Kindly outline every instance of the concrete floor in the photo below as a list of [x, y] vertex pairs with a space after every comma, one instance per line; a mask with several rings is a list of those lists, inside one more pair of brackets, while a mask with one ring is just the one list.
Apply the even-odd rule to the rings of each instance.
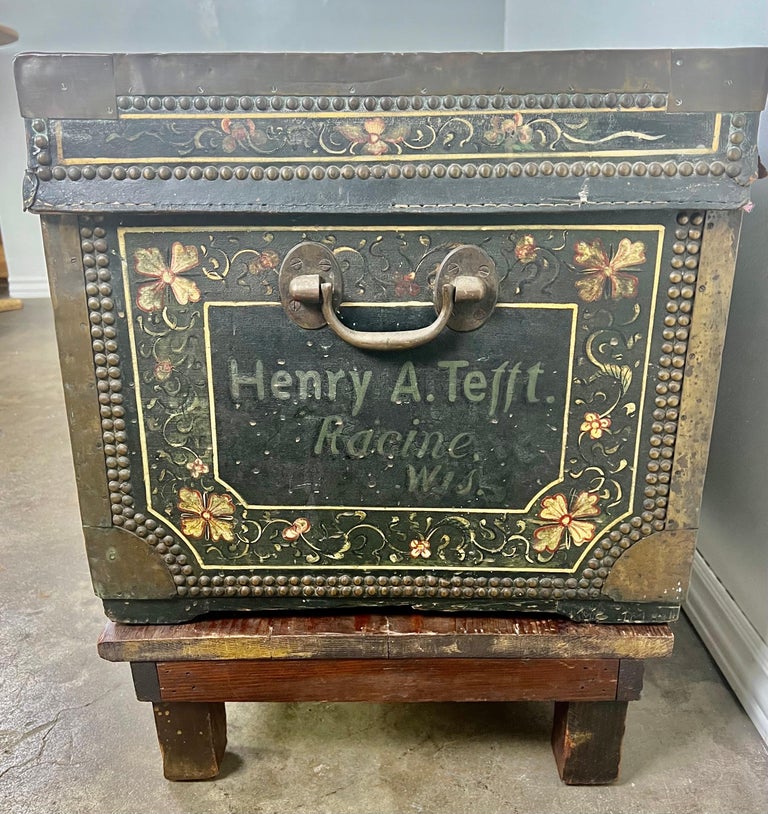
[[81, 536], [50, 308], [46, 301], [28, 301], [23, 311], [0, 314], [0, 774], [0, 812], [107, 814], [111, 812], [301, 812], [488, 812], [621, 812], [625, 814], [768, 811], [768, 756], [766, 748], [686, 620], [676, 623], [676, 651], [669, 660], [649, 664], [643, 699], [630, 704], [621, 780], [612, 787], [566, 787], [559, 782], [549, 744], [550, 704], [229, 704], [229, 748], [219, 780], [202, 783], [167, 783], [163, 778], [149, 705], [135, 701], [127, 665], [102, 662], [94, 647], [103, 622], [99, 601], [92, 594]]

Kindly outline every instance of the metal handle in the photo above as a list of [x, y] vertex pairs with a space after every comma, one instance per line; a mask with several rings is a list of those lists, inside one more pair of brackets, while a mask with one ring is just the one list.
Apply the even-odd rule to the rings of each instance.
[[498, 285], [494, 262], [483, 249], [470, 245], [459, 246], [448, 253], [439, 267], [434, 284], [434, 306], [438, 316], [429, 326], [413, 330], [364, 332], [348, 328], [335, 313], [343, 298], [343, 280], [333, 252], [321, 243], [305, 242], [292, 248], [286, 256], [280, 270], [279, 286], [282, 303], [289, 317], [301, 327], [313, 329], [328, 325], [337, 336], [355, 347], [370, 350], [401, 350], [421, 346], [436, 338], [446, 326], [458, 331], [474, 330], [482, 325], [492, 313], [497, 299]]
[[442, 306], [434, 322], [424, 328], [400, 331], [381, 331], [368, 332], [351, 329], [346, 326], [338, 319], [333, 306], [333, 287], [330, 282], [321, 283], [322, 305], [322, 312], [329, 328], [339, 337], [351, 345], [365, 350], [402, 350], [416, 347], [426, 344], [439, 335], [448, 323], [453, 313], [456, 290], [455, 285], [447, 284], [442, 287]]

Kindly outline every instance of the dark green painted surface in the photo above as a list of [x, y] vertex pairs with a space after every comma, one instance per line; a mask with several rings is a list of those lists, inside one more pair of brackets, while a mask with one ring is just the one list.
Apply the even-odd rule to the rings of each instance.
[[[581, 218], [474, 226], [467, 220], [420, 225], [364, 221], [357, 226], [213, 223], [146, 219], [108, 227], [105, 240], [126, 262], [111, 279], [127, 436], [131, 513], [163, 528], [150, 535], [170, 562], [186, 608], [150, 603], [164, 621], [216, 610], [397, 604], [427, 607], [557, 611], [581, 618], [655, 620], [671, 618], [674, 608], [600, 600], [598, 562], [634, 522], [638, 540], [662, 526], [642, 521], [646, 464], [654, 454], [651, 423], [672, 250], [676, 216], [657, 212], [654, 217]], [[307, 239], [332, 248], [345, 278], [344, 321], [359, 330], [406, 329], [434, 320], [432, 286], [443, 258], [458, 244], [482, 245], [496, 264], [500, 282], [499, 304], [488, 323], [471, 333], [446, 332], [420, 349], [392, 353], [357, 351], [325, 328], [308, 332], [292, 322], [279, 304], [277, 276], [288, 249]], [[118, 618], [137, 620], [143, 612], [117, 602], [107, 602]]]

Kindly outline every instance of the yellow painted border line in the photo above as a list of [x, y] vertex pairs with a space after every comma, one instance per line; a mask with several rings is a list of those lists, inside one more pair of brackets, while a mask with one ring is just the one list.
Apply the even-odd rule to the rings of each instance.
[[[424, 571], [424, 566], [349, 563], [328, 565], [250, 564], [221, 563], [211, 564], [204, 562], [198, 550], [168, 517], [153, 507], [137, 354], [133, 318], [133, 307], [125, 241], [126, 233], [141, 233], [174, 234], [215, 232], [254, 231], [254, 226], [218, 227], [212, 230], [200, 226], [159, 228], [155, 226], [142, 227], [117, 227], [123, 275], [127, 322], [130, 340], [145, 493], [147, 511], [176, 533], [187, 545], [202, 570], [285, 570], [379, 570]], [[643, 435], [643, 418], [652, 336], [651, 332], [657, 299], [665, 233], [665, 227], [658, 224], [600, 224], [584, 225], [562, 224], [542, 224], [478, 226], [440, 226], [437, 231], [516, 231], [525, 232], [538, 230], [589, 231], [635, 231], [656, 232], [658, 236], [654, 282], [646, 343], [645, 363], [639, 408], [632, 483], [627, 511], [599, 531], [602, 536], [633, 513], [640, 445]], [[333, 227], [333, 231], [425, 231], [425, 226], [400, 226], [386, 225], [365, 227], [345, 226]], [[536, 570], [535, 566], [513, 567], [491, 566], [473, 566], [473, 570], [503, 573], [524, 573]], [[544, 568], [547, 574], [570, 574], [576, 572], [585, 558], [590, 554], [591, 547], [587, 547], [579, 558], [570, 568]], [[305, 232], [328, 231], [328, 226], [303, 227], [265, 227], [265, 231]], [[206, 342], [206, 357], [207, 371], [211, 369], [210, 348]], [[446, 566], [432, 570], [455, 571], [458, 566]], [[572, 372], [573, 353], [569, 369], [569, 380]], [[544, 304], [572, 307], [568, 304]], [[371, 509], [371, 511], [386, 511], [389, 509]], [[460, 514], [472, 510], [459, 509]], [[567, 395], [570, 402], [570, 381]], [[451, 509], [437, 509], [444, 513]], [[494, 510], [481, 510], [492, 514]], [[331, 507], [317, 507], [321, 510]]]
[[[678, 146], [666, 148], [625, 150], [598, 150], [526, 152], [464, 153], [387, 154], [381, 155], [321, 155], [287, 156], [270, 155], [264, 156], [142, 156], [132, 158], [110, 157], [85, 157], [67, 158], [64, 153], [62, 120], [54, 121], [54, 133], [57, 147], [58, 163], [64, 165], [104, 164], [113, 165], [154, 164], [212, 164], [221, 163], [237, 165], [256, 164], [338, 163], [343, 164], [367, 162], [386, 162], [395, 163], [425, 161], [451, 163], [458, 160], [517, 160], [521, 162], [534, 158], [574, 158], [623, 157], [679, 154], [688, 155], [706, 155], [716, 153], [720, 143], [722, 114], [715, 114], [712, 142], [709, 147], [690, 147]], [[220, 120], [227, 117], [208, 117], [212, 120]]]

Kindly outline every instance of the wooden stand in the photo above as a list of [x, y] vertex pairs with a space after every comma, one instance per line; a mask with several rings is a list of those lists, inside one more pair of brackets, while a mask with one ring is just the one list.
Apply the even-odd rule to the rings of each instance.
[[98, 643], [99, 655], [110, 661], [130, 661], [138, 700], [152, 701], [166, 778], [174, 781], [216, 777], [226, 745], [225, 701], [399, 701], [556, 701], [552, 744], [560, 776], [568, 784], [605, 784], [617, 779], [628, 702], [640, 698], [644, 659], [666, 656], [672, 652], [673, 636], [667, 625], [596, 625], [551, 618], [396, 614], [316, 615], [230, 618], [167, 626], [132, 626], [108, 623]]

